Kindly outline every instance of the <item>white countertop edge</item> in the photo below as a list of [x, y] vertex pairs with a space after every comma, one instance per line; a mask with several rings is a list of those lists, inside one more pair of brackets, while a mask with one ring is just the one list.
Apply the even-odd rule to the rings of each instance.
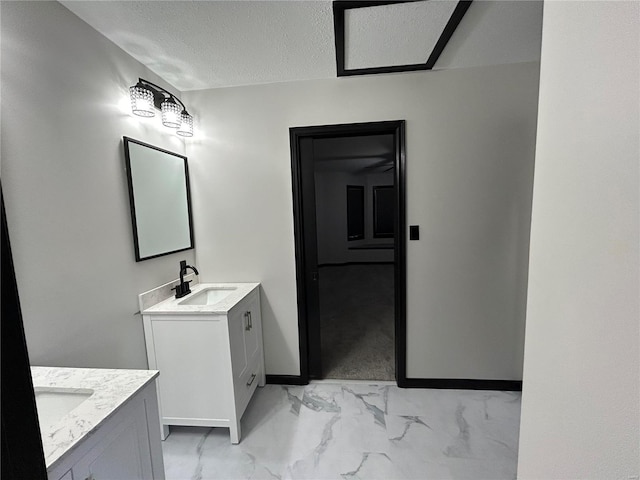
[[[196, 285], [191, 289], [192, 293], [179, 299], [172, 297], [162, 301], [142, 311], [142, 315], [173, 315], [177, 314], [220, 315], [225, 315], [239, 302], [261, 285], [257, 282], [239, 282], [237, 283], [200, 283]], [[210, 305], [179, 305], [179, 303], [200, 292], [209, 288], [227, 289], [232, 288], [236, 289], [225, 298], [216, 304]]]
[[160, 373], [156, 370], [101, 369], [85, 368], [51, 367], [32, 366], [31, 371], [34, 388], [55, 388], [90, 389], [94, 391], [91, 396], [54, 424], [41, 433], [47, 471], [51, 470], [85, 438], [91, 434], [118, 411], [124, 404], [156, 378]]

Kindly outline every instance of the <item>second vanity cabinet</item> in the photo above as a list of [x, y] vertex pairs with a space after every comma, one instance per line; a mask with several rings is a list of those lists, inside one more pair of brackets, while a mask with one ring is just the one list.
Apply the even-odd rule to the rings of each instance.
[[[156, 392], [156, 379], [159, 372], [151, 371], [50, 367], [35, 367], [31, 369], [41, 430], [43, 451], [49, 480], [99, 480], [116, 479], [139, 480], [161, 480], [165, 478], [158, 415], [158, 400]], [[79, 400], [69, 404], [77, 394]]]
[[170, 425], [222, 427], [229, 427], [231, 443], [238, 444], [241, 436], [240, 420], [257, 386], [265, 386], [265, 377], [259, 285], [255, 284], [243, 297], [226, 308], [212, 308], [210, 313], [204, 306], [197, 311], [172, 311], [168, 306], [163, 313], [159, 309], [143, 311], [143, 316], [149, 368], [160, 371], [159, 386], [160, 415], [164, 439]]
[[[93, 448], [88, 451], [68, 470], [61, 480], [81, 480], [85, 479], [92, 480], [125, 478], [131, 480], [156, 479], [163, 478], [164, 472], [153, 471], [151, 458], [146, 407], [156, 402], [155, 395], [146, 402], [138, 402], [134, 401], [124, 409], [115, 422], [111, 422], [101, 429], [98, 433], [100, 440]], [[156, 423], [154, 434], [158, 435], [157, 417], [152, 416], [149, 420]], [[160, 446], [160, 442], [157, 436], [153, 440]], [[59, 478], [55, 472], [49, 478]]]

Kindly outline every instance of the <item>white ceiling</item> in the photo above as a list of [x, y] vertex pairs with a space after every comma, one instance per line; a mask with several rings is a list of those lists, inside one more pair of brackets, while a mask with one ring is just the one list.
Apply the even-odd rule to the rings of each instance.
[[[181, 91], [231, 86], [336, 77], [336, 67], [332, 7], [331, 0], [247, 1], [106, 1], [60, 0], [62, 4], [94, 28]], [[495, 1], [474, 0], [436, 65], [436, 69], [534, 61], [539, 60], [542, 14], [542, 1]], [[355, 50], [349, 61], [383, 64], [389, 60], [404, 58], [410, 53], [412, 58], [430, 42], [428, 33], [424, 34], [425, 12], [431, 8], [417, 5], [390, 13], [389, 9], [374, 7], [355, 14], [352, 32], [368, 24], [389, 25], [379, 31], [390, 33], [397, 40], [393, 46], [379, 41], [366, 41]], [[443, 4], [454, 4], [456, 0], [429, 0]], [[372, 39], [369, 28], [363, 39]], [[425, 62], [429, 52], [425, 51], [421, 61]], [[405, 15], [414, 9], [421, 14]]]

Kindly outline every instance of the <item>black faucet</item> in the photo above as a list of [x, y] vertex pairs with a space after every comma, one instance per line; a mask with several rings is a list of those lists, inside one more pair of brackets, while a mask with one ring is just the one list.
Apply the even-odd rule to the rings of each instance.
[[186, 273], [187, 269], [191, 269], [196, 275], [200, 275], [199, 274], [198, 270], [194, 267], [186, 264], [186, 261], [182, 260], [184, 261], [180, 261], [180, 274], [179, 272], [180, 279], [180, 283], [171, 289], [176, 291], [175, 298], [181, 298], [191, 293], [189, 285], [190, 281], [184, 282], [184, 274]]

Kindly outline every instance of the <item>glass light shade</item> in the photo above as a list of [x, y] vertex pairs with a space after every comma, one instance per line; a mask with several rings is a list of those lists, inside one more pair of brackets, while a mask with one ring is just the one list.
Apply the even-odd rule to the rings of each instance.
[[154, 100], [153, 93], [149, 90], [141, 86], [132, 86], [130, 89], [130, 93], [132, 112], [136, 115], [144, 117], [152, 117], [155, 115], [154, 106]]
[[186, 137], [193, 137], [193, 117], [184, 111], [181, 115], [181, 122], [180, 126], [177, 131], [178, 135]]
[[168, 98], [161, 104], [162, 118], [162, 122], [164, 126], [171, 128], [176, 128], [180, 127], [181, 123], [181, 114], [182, 108], [170, 98]]

